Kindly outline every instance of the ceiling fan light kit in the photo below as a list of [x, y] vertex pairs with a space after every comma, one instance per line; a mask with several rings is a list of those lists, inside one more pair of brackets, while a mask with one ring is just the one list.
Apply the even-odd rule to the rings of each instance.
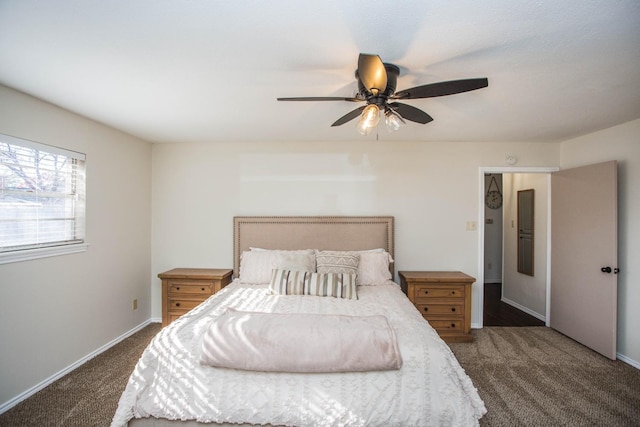
[[406, 123], [402, 117], [397, 113], [390, 108], [385, 109], [385, 121], [387, 128], [389, 132], [397, 131], [400, 127]]
[[480, 89], [488, 86], [488, 78], [481, 78], [447, 81], [428, 84], [396, 92], [396, 84], [400, 69], [393, 64], [383, 63], [379, 55], [360, 54], [355, 75], [358, 85], [359, 93], [354, 97], [310, 97], [276, 98], [280, 101], [333, 101], [366, 102], [365, 106], [353, 110], [337, 120], [331, 126], [339, 126], [360, 116], [356, 126], [359, 133], [369, 135], [373, 129], [378, 127], [381, 114], [384, 114], [387, 128], [390, 132], [398, 130], [407, 120], [422, 124], [426, 124], [434, 119], [425, 112], [408, 104], [396, 102], [389, 102], [389, 100], [406, 100], [426, 98], [450, 95]]
[[371, 104], [365, 107], [356, 126], [358, 132], [363, 135], [367, 135], [371, 133], [372, 129], [376, 128], [380, 120], [380, 111], [377, 105]]

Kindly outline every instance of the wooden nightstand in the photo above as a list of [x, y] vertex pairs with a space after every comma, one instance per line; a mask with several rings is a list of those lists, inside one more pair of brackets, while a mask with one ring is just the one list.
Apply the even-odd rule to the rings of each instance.
[[162, 326], [164, 327], [196, 306], [231, 282], [232, 273], [231, 269], [180, 268], [179, 268], [177, 268], [158, 274], [158, 276], [162, 281]]
[[399, 271], [402, 289], [427, 321], [438, 333], [445, 342], [470, 342], [474, 339], [470, 333], [471, 309], [471, 286], [476, 279], [461, 272], [449, 271]]

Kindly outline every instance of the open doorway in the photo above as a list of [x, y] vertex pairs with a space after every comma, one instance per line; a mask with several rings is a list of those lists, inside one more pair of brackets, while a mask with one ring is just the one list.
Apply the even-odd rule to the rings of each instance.
[[[548, 220], [549, 174], [557, 168], [508, 168], [481, 168], [481, 210], [480, 227], [479, 267], [482, 284], [480, 291], [482, 325], [489, 326], [544, 326], [547, 318], [548, 264]], [[519, 190], [536, 188], [535, 194], [538, 201], [536, 208], [536, 233], [541, 237], [536, 240], [536, 270], [532, 276], [518, 272], [518, 251], [517, 196]], [[495, 202], [497, 192], [501, 203]]]
[[[505, 198], [512, 195], [506, 190], [505, 177], [509, 173], [543, 174], [542, 178], [546, 183], [546, 196], [537, 197], [536, 201], [546, 201], [546, 207], [540, 210], [542, 218], [546, 219], [546, 242], [540, 245], [543, 251], [536, 259], [546, 268], [545, 273], [536, 274], [543, 280], [545, 291], [545, 326], [553, 328], [579, 342], [612, 359], [620, 356], [616, 353], [617, 283], [617, 166], [616, 160], [568, 169], [558, 173], [559, 168], [521, 168], [479, 167], [479, 224], [485, 224], [485, 173], [503, 173], [503, 191]], [[478, 262], [477, 286], [473, 287], [474, 318], [473, 327], [483, 327], [485, 254], [484, 247], [484, 226], [478, 228]], [[503, 249], [503, 281], [507, 282], [505, 255], [510, 252], [505, 245]], [[503, 212], [503, 222], [510, 226], [510, 219]], [[576, 295], [580, 296], [580, 304], [575, 305]], [[553, 242], [550, 234], [553, 219]], [[502, 242], [506, 242], [510, 239], [505, 235]], [[532, 270], [539, 271], [537, 263]], [[534, 228], [539, 228], [536, 222]]]

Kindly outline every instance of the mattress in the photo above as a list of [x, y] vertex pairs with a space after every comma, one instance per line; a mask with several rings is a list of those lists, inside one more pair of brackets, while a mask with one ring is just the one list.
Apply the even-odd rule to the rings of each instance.
[[[247, 285], [236, 280], [197, 307], [159, 332], [146, 349], [137, 364], [122, 395], [112, 423], [112, 427], [125, 426], [133, 419], [136, 425], [161, 425], [170, 420], [203, 423], [303, 426], [476, 426], [486, 409], [475, 388], [449, 348], [409, 301], [396, 283], [390, 281], [382, 286], [358, 286], [358, 300], [295, 295], [271, 295], [267, 285]], [[385, 315], [394, 330], [403, 361], [401, 370], [335, 373], [290, 373], [245, 371], [201, 365], [199, 361], [203, 335], [213, 320], [229, 308], [256, 312], [333, 314], [354, 316]]]

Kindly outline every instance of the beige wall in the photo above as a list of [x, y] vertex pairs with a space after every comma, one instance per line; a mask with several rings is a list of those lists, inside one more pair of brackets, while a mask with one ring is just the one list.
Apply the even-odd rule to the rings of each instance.
[[[559, 155], [559, 144], [521, 143], [455, 143], [387, 142], [368, 140], [351, 142], [285, 143], [236, 143], [153, 145], [153, 274], [175, 267], [232, 267], [232, 217], [237, 215], [393, 215], [396, 219], [396, 270], [460, 270], [478, 278], [478, 231], [466, 231], [466, 221], [477, 221], [483, 204], [479, 204], [479, 166], [506, 166], [505, 157], [509, 154], [517, 155], [520, 166], [556, 166]], [[152, 285], [153, 317], [161, 317], [160, 280], [154, 277]], [[473, 323], [479, 324], [479, 295], [474, 284]]]
[[638, 220], [640, 216], [640, 154], [640, 120], [636, 120], [618, 126], [568, 141], [561, 145], [561, 164], [563, 168], [581, 166], [611, 160], [618, 160], [618, 266], [620, 270], [618, 277], [618, 352], [640, 364], [640, 286], [640, 224]]
[[[0, 265], [0, 406], [78, 361], [118, 337], [149, 319], [151, 313], [149, 279], [151, 254], [150, 243], [150, 228], [151, 144], [142, 141], [0, 85], [0, 133], [21, 137], [86, 153], [87, 159], [87, 252]], [[132, 298], [139, 300], [139, 310], [132, 311]]]
[[[517, 307], [543, 320], [546, 314], [547, 258], [548, 245], [547, 238], [548, 194], [549, 174], [503, 174], [503, 185], [505, 197], [504, 204], [503, 243], [503, 298]], [[517, 271], [518, 235], [517, 191], [534, 188], [534, 276], [522, 274]]]

